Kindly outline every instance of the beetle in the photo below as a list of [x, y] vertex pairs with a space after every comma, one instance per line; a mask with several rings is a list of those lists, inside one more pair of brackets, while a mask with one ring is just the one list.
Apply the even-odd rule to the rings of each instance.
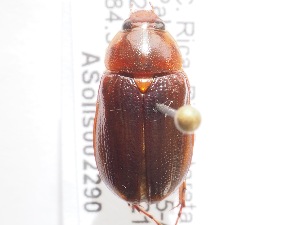
[[182, 106], [190, 103], [190, 87], [188, 79], [182, 68], [182, 58], [178, 47], [175, 41], [165, 29], [165, 23], [151, 10], [142, 10], [131, 13], [130, 18], [124, 21], [122, 30], [113, 38], [108, 47], [105, 58], [105, 65], [107, 69], [101, 79], [98, 94], [94, 124], [94, 152], [97, 166], [101, 178], [108, 188], [133, 207], [148, 216], [158, 224], [161, 224], [138, 204], [144, 202], [151, 204], [161, 201], [179, 188], [180, 209], [176, 223], [177, 224], [185, 203], [184, 193], [186, 188], [185, 178], [191, 164], [194, 140], [194, 135], [190, 133], [183, 133], [177, 129], [172, 118], [165, 115], [159, 105], [168, 106], [177, 109]]

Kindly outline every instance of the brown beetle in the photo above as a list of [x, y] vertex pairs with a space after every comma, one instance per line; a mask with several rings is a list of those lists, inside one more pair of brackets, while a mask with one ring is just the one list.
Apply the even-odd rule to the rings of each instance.
[[178, 222], [184, 204], [185, 178], [191, 163], [194, 139], [193, 134], [184, 134], [177, 129], [172, 118], [165, 115], [157, 106], [159, 104], [168, 105], [175, 109], [190, 103], [190, 86], [186, 75], [183, 71], [181, 55], [175, 41], [165, 29], [165, 25], [153, 11], [142, 10], [133, 13], [123, 24], [123, 30], [114, 37], [109, 46], [106, 55], [105, 63], [107, 70], [103, 76], [99, 88], [94, 127], [94, 147], [97, 166], [103, 181], [110, 189], [134, 208], [148, 216], [158, 224], [161, 224], [138, 205], [141, 201], [151, 204], [161, 201], [179, 188], [181, 208], [176, 223]]

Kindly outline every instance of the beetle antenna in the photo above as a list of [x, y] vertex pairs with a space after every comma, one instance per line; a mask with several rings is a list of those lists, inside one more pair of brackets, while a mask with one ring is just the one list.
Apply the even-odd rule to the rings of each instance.
[[130, 0], [130, 14], [134, 13], [133, 12], [133, 4], [132, 0]]
[[190, 105], [185, 105], [176, 110], [166, 105], [162, 104], [156, 103], [156, 109], [160, 112], [164, 114], [173, 118], [177, 129], [183, 133], [193, 133], [200, 125], [201, 121], [201, 117], [199, 111], [195, 108]]
[[151, 2], [149, 0], [149, 4], [151, 7], [151, 9], [154, 13], [154, 8]]

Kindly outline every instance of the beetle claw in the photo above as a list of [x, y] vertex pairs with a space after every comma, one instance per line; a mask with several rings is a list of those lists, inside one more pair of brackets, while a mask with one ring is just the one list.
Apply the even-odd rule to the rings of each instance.
[[170, 209], [170, 211], [173, 210], [181, 205], [181, 203], [178, 203], [177, 205]]

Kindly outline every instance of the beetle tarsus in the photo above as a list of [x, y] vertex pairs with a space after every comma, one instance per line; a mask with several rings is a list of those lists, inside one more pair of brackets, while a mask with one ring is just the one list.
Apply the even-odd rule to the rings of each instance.
[[161, 223], [150, 214], [140, 206], [138, 205], [133, 204], [132, 207], [138, 211], [138, 212], [142, 213], [146, 216], [152, 220], [158, 225], [162, 225]]
[[177, 217], [175, 225], [177, 225], [182, 214], [182, 211], [185, 206], [185, 201], [186, 185], [186, 181], [184, 181], [180, 187], [179, 190], [179, 203], [176, 207], [180, 205], [180, 208], [178, 213], [178, 217]]

